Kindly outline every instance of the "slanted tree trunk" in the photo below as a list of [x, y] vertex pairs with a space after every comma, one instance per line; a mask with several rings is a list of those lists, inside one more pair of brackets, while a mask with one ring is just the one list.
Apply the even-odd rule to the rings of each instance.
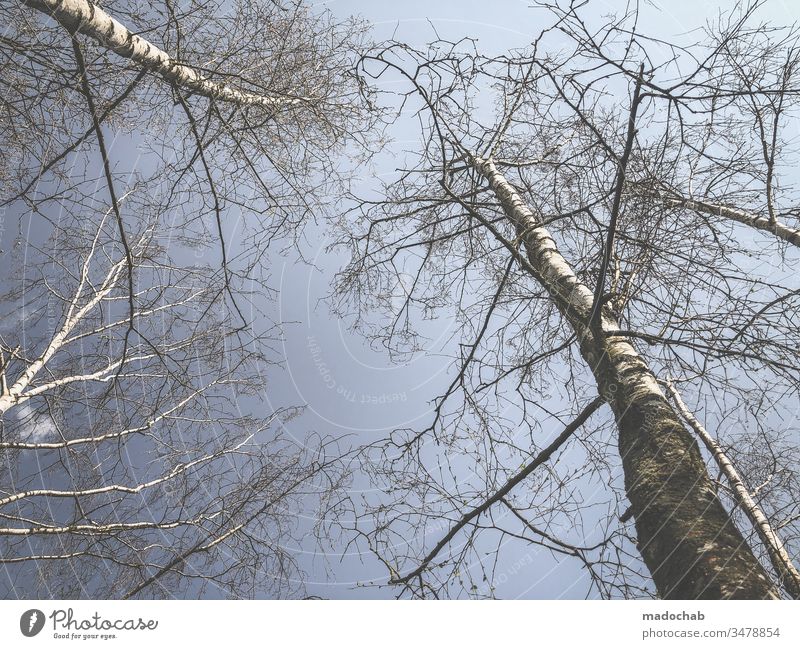
[[19, 0], [24, 4], [52, 17], [72, 33], [78, 32], [90, 37], [120, 56], [130, 59], [157, 74], [170, 83], [204, 96], [241, 105], [261, 106], [271, 111], [300, 103], [304, 99], [296, 97], [275, 97], [243, 91], [206, 78], [191, 67], [176, 60], [155, 45], [135, 34], [99, 7], [88, 0]]
[[620, 329], [614, 318], [603, 311], [593, 332], [589, 326], [594, 300], [593, 292], [581, 282], [557, 248], [555, 242], [514, 188], [497, 169], [492, 161], [473, 157], [471, 164], [487, 180], [509, 220], [514, 224], [524, 245], [528, 260], [537, 277], [580, 340], [580, 350], [595, 376], [599, 391], [613, 409], [619, 429], [619, 446], [624, 470], [626, 491], [635, 518], [639, 549], [662, 598], [678, 599], [777, 599], [779, 594], [718, 499], [696, 442], [666, 399], [645, 361], [625, 337], [612, 334]]
[[734, 221], [761, 231], [769, 233], [795, 246], [800, 248], [800, 230], [791, 227], [779, 221], [734, 207], [678, 196], [663, 195], [659, 193], [646, 192], [673, 207], [678, 207]]
[[763, 511], [756, 502], [742, 479], [733, 463], [720, 445], [692, 413], [683, 401], [680, 394], [671, 381], [667, 381], [667, 388], [674, 400], [679, 412], [701, 440], [727, 479], [738, 503], [758, 534], [768, 553], [773, 567], [780, 578], [787, 592], [796, 599], [800, 599], [800, 573], [795, 566], [780, 538]]

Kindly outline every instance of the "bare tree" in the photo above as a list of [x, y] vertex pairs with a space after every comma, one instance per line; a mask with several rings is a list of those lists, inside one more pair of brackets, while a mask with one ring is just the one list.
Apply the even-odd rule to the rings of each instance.
[[335, 440], [317, 436], [293, 440], [280, 429], [298, 410], [266, 407], [277, 328], [263, 312], [270, 293], [267, 247], [278, 239], [290, 245], [306, 221], [324, 215], [333, 187], [347, 186], [337, 156], [366, 156], [373, 116], [369, 98], [353, 71], [364, 28], [293, 3], [111, 3], [107, 9], [72, 1], [3, 4], [2, 59], [2, 185], [4, 229], [11, 251], [5, 255], [0, 348], [3, 473], [0, 482], [0, 551], [6, 596], [119, 597], [187, 595], [288, 596], [303, 594], [302, 577], [287, 543], [310, 532], [297, 513], [312, 514], [347, 483]]
[[[0, 490], [0, 550], [8, 594], [136, 597], [169, 592], [298, 595], [296, 567], [283, 542], [306, 533], [292, 512], [319, 503], [347, 526], [346, 476], [329, 439], [298, 445], [274, 432], [293, 409], [263, 412], [274, 329], [263, 313], [274, 246], [292, 244], [308, 221], [332, 217], [353, 257], [338, 286], [341, 309], [400, 356], [419, 348], [426, 320], [447, 312], [459, 325], [452, 375], [434, 402], [429, 426], [400, 430], [363, 451], [364, 467], [381, 491], [357, 513], [353, 536], [383, 561], [398, 594], [493, 596], [500, 550], [530, 544], [576, 563], [586, 571], [587, 594], [600, 597], [773, 598], [797, 594], [793, 559], [800, 541], [795, 412], [800, 386], [800, 347], [792, 317], [800, 299], [795, 272], [800, 222], [791, 169], [797, 90], [797, 32], [758, 22], [759, 2], [738, 6], [706, 28], [702, 42], [665, 43], [640, 32], [636, 10], [594, 25], [583, 4], [540, 2], [537, 9], [553, 19], [526, 51], [488, 59], [470, 42], [436, 42], [422, 52], [394, 43], [356, 59], [364, 49], [363, 27], [290, 3], [148, 3], [27, 0], [3, 6], [0, 179], [5, 223], [16, 220], [2, 306], [0, 404], [6, 470]], [[350, 179], [337, 159], [368, 155], [378, 115], [367, 89], [372, 77], [399, 77], [401, 107], [418, 111], [423, 145], [377, 201], [361, 200], [344, 216], [330, 209]], [[367, 310], [399, 305], [384, 330], [368, 329]], [[679, 386], [682, 397], [669, 401], [661, 386]]]
[[[355, 532], [384, 561], [399, 591], [427, 597], [456, 592], [487, 596], [499, 550], [510, 537], [579, 560], [588, 573], [589, 592], [604, 597], [649, 597], [648, 573], [659, 596], [670, 598], [776, 598], [785, 577], [738, 506], [737, 487], [712, 478], [703, 452], [658, 384], [669, 376], [699, 397], [696, 405], [684, 408], [713, 420], [726, 455], [781, 540], [788, 559], [796, 553], [798, 496], [796, 427], [791, 423], [800, 387], [797, 329], [790, 322], [799, 295], [795, 278], [797, 217], [788, 173], [790, 139], [780, 134], [797, 107], [796, 32], [758, 23], [758, 4], [739, 6], [708, 27], [702, 43], [665, 43], [640, 32], [635, 11], [595, 25], [584, 18], [585, 5], [538, 3], [553, 19], [527, 52], [487, 60], [471, 42], [437, 42], [420, 52], [398, 43], [363, 58], [365, 76], [394, 75], [404, 83], [401, 106], [418, 111], [425, 139], [420, 158], [406, 163], [382, 201], [362, 205], [343, 239], [354, 259], [340, 277], [340, 309], [364, 319], [364, 309], [386, 305], [401, 273], [413, 277], [406, 301], [379, 336], [397, 354], [413, 349], [420, 339], [415, 322], [448, 310], [461, 326], [452, 382], [433, 403], [432, 421], [425, 429], [400, 430], [365, 454], [372, 472], [396, 498], [373, 504]], [[583, 492], [603, 485], [606, 495], [587, 502]], [[496, 111], [488, 115], [484, 99], [493, 91]], [[548, 444], [547, 432], [557, 426], [563, 431]], [[610, 408], [597, 412], [596, 393]]]

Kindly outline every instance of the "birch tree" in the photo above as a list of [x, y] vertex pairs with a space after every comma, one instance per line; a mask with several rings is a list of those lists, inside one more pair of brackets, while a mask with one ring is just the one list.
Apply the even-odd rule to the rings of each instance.
[[[492, 597], [499, 552], [512, 538], [578, 562], [586, 571], [589, 596], [771, 599], [796, 593], [787, 566], [770, 560], [777, 555], [739, 508], [741, 486], [758, 503], [791, 562], [797, 551], [796, 411], [800, 362], [792, 314], [797, 305], [795, 189], [791, 183], [791, 141], [780, 124], [797, 124], [796, 32], [758, 23], [758, 4], [742, 5], [708, 26], [702, 43], [665, 43], [640, 32], [635, 12], [597, 24], [584, 18], [584, 5], [539, 3], [553, 19], [524, 53], [488, 59], [470, 42], [436, 41], [424, 52], [397, 43], [363, 58], [365, 76], [391, 78], [400, 84], [403, 108], [416, 110], [424, 129], [420, 158], [404, 162], [384, 201], [363, 206], [343, 242], [354, 258], [339, 280], [340, 309], [360, 315], [394, 291], [401, 273], [412, 278], [407, 298], [381, 335], [383, 343], [401, 353], [423, 344], [413, 323], [445, 313], [459, 325], [451, 382], [433, 402], [428, 427], [399, 430], [367, 455], [367, 466], [396, 499], [374, 504], [355, 531], [368, 548], [383, 560], [399, 593], [427, 597], [458, 593]], [[715, 421], [741, 484], [703, 453], [682, 411]], [[670, 377], [693, 395], [692, 405], [676, 410], [659, 383]], [[487, 95], [492, 94], [495, 112], [486, 111]]]
[[282, 428], [299, 410], [269, 399], [278, 328], [263, 312], [270, 296], [270, 245], [291, 246], [307, 221], [323, 217], [335, 188], [346, 188], [347, 173], [337, 156], [367, 156], [372, 116], [369, 97], [352, 71], [363, 37], [361, 24], [336, 20], [295, 3], [95, 3], [70, 1], [3, 3], [2, 98], [3, 289], [0, 354], [3, 471], [0, 481], [0, 558], [5, 596], [46, 597], [302, 596], [302, 574], [289, 547], [315, 530], [299, 520], [301, 511], [310, 518], [347, 484], [336, 441], [315, 434], [296, 440]]

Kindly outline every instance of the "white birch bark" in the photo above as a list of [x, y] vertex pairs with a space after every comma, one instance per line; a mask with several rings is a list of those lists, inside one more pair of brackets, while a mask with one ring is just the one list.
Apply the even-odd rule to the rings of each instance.
[[730, 459], [718, 443], [687, 407], [680, 394], [671, 381], [667, 381], [666, 385], [680, 413], [704, 444], [726, 477], [740, 506], [752, 524], [766, 548], [773, 566], [780, 577], [787, 591], [796, 599], [800, 599], [800, 573], [794, 565], [780, 538], [772, 527], [764, 512], [753, 499], [735, 467]]
[[491, 160], [472, 157], [471, 164], [487, 181], [525, 246], [529, 266], [578, 336], [582, 354], [595, 376], [599, 391], [614, 411], [619, 431], [619, 444], [625, 475], [625, 485], [637, 528], [639, 549], [662, 597], [684, 599], [776, 599], [780, 596], [718, 499], [697, 444], [665, 397], [649, 367], [627, 338], [612, 334], [620, 329], [613, 317], [601, 311], [595, 329], [589, 325], [594, 303], [594, 293], [581, 282], [567, 261], [560, 253], [551, 235]]
[[[82, 269], [81, 280], [76, 290], [65, 315], [63, 324], [53, 336], [42, 353], [26, 367], [9, 387], [4, 368], [3, 373], [5, 386], [0, 396], [0, 415], [27, 398], [23, 393], [46, 364], [64, 345], [70, 334], [86, 315], [105, 299], [116, 286], [125, 265], [125, 260], [120, 260], [112, 266], [103, 283], [90, 299], [80, 308], [79, 302], [88, 284], [90, 262], [95, 250], [96, 241]], [[79, 377], [75, 380], [89, 380], [94, 377], [90, 376]]]
[[244, 105], [259, 106], [271, 111], [292, 106], [309, 100], [301, 97], [275, 97], [239, 90], [222, 83], [210, 80], [191, 67], [176, 60], [154, 44], [135, 34], [105, 11], [88, 0], [19, 0], [23, 4], [40, 11], [52, 17], [70, 31], [82, 33], [123, 57], [131, 60], [159, 75], [168, 82], [209, 98]]
[[714, 216], [725, 218], [774, 235], [792, 245], [800, 247], [800, 230], [791, 227], [781, 222], [740, 209], [693, 199], [673, 197], [660, 197], [666, 204], [676, 207], [680, 207]]

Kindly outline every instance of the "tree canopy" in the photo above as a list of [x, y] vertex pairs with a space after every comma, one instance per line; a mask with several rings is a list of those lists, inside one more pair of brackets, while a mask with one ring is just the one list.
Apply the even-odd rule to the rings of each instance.
[[[333, 555], [356, 553], [382, 573], [370, 582], [397, 597], [497, 597], [512, 564], [535, 548], [574, 565], [589, 598], [769, 599], [800, 596], [798, 445], [800, 200], [795, 165], [800, 87], [800, 31], [762, 19], [763, 2], [741, 2], [691, 32], [669, 39], [641, 28], [638, 5], [602, 16], [593, 2], [536, 2], [528, 47], [495, 55], [473, 38], [450, 40], [435, 33], [424, 48], [395, 37], [378, 43], [364, 22], [293, 2], [255, 0], [96, 4], [87, 0], [24, 0], [3, 4], [0, 178], [5, 273], [0, 304], [0, 450], [0, 554], [6, 595], [36, 597], [305, 596], [298, 549], [309, 536]], [[334, 322], [397, 365], [422, 354], [444, 358], [442, 373], [425, 384], [428, 409], [375, 435], [287, 428], [315, 403], [271, 398], [287, 380], [279, 349], [292, 325], [274, 310], [276, 259], [337, 270], [323, 305]], [[306, 349], [320, 378], [328, 371], [312, 335]], [[543, 577], [531, 574], [531, 596]]]

